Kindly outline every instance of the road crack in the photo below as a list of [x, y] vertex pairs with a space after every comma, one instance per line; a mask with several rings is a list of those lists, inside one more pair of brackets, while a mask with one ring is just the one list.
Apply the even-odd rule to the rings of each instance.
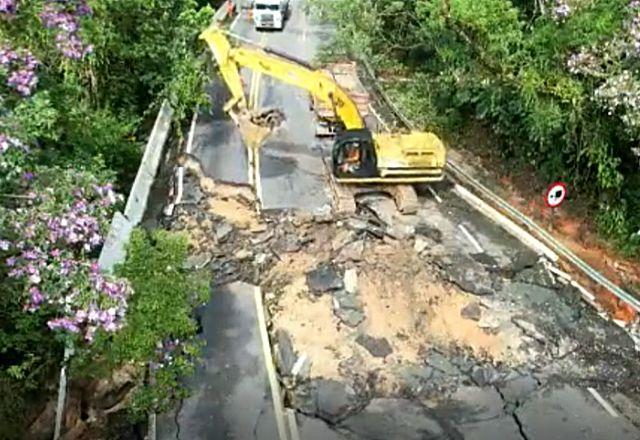
[[175, 435], [176, 440], [180, 440], [180, 433], [181, 429], [179, 421], [179, 416], [181, 412], [183, 405], [184, 399], [180, 399], [177, 406], [174, 418], [174, 422], [176, 426], [176, 437]]
[[523, 440], [530, 440], [525, 432], [523, 423], [518, 416], [517, 411], [521, 404], [519, 401], [511, 402], [507, 401], [502, 391], [498, 386], [494, 386], [495, 391], [496, 390], [504, 404], [503, 408], [505, 412], [511, 416], [518, 428], [519, 433]]

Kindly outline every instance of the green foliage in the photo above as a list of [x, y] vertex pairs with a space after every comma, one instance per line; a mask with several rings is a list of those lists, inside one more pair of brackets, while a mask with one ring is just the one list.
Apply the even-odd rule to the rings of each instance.
[[[423, 127], [448, 135], [463, 130], [471, 118], [492, 129], [496, 141], [490, 145], [508, 162], [537, 169], [541, 181], [563, 179], [591, 200], [602, 233], [630, 253], [640, 254], [639, 239], [634, 233], [640, 229], [640, 193], [630, 190], [638, 181], [639, 167], [630, 152], [638, 137], [628, 102], [636, 84], [629, 82], [630, 93], [611, 87], [599, 95], [615, 103], [608, 107], [594, 98], [603, 82], [624, 70], [637, 71], [637, 57], [622, 57], [613, 50], [628, 42], [626, 22], [632, 17], [628, 0], [610, 0], [572, 3], [571, 14], [564, 20], [554, 20], [551, 15], [541, 15], [529, 2], [500, 0], [436, 0], [427, 2], [411, 1], [404, 2], [359, 0], [310, 0], [316, 15], [336, 22], [338, 30], [336, 40], [329, 45], [335, 51], [358, 57], [367, 56], [379, 70], [406, 79], [401, 82], [388, 81], [389, 93]], [[597, 54], [602, 60], [595, 75], [577, 75], [568, 68], [568, 61], [577, 51], [602, 46]]]
[[[208, 298], [208, 281], [200, 274], [182, 269], [187, 257], [187, 239], [182, 235], [161, 230], [150, 233], [138, 229], [133, 232], [128, 248], [126, 262], [116, 270], [119, 276], [126, 277], [132, 285], [134, 292], [129, 304], [125, 326], [120, 332], [108, 338], [104, 335], [96, 340], [95, 346], [79, 366], [86, 373], [104, 373], [127, 364], [144, 366], [150, 363], [155, 370], [155, 382], [145, 384], [136, 394], [130, 409], [135, 419], [141, 418], [151, 410], [164, 411], [187, 391], [181, 387], [180, 379], [193, 371], [194, 361], [199, 353], [200, 344], [196, 337], [196, 324], [192, 316], [192, 309]], [[162, 345], [168, 341], [175, 346], [169, 351]], [[98, 363], [89, 360], [98, 358]]]

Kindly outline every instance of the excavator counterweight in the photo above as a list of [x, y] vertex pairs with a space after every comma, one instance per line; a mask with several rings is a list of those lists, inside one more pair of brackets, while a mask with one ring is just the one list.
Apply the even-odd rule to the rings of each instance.
[[261, 143], [282, 119], [282, 112], [275, 110], [251, 112], [248, 108], [240, 73], [240, 68], [247, 68], [305, 90], [326, 107], [332, 109], [340, 128], [336, 134], [331, 157], [333, 175], [339, 183], [415, 183], [439, 181], [443, 179], [446, 160], [446, 149], [441, 140], [433, 133], [417, 132], [402, 134], [373, 133], [367, 128], [357, 105], [349, 94], [328, 74], [294, 58], [270, 49], [246, 46], [232, 47], [225, 31], [213, 24], [200, 35], [207, 42], [217, 63], [222, 77], [233, 96], [223, 107], [239, 126], [245, 137], [254, 149]]

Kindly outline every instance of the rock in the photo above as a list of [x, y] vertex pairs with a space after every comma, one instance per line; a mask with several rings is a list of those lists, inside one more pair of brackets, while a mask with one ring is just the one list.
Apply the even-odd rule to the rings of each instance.
[[479, 321], [482, 316], [482, 310], [480, 306], [477, 302], [472, 302], [461, 309], [460, 313], [463, 318], [475, 321]]
[[262, 223], [258, 223], [251, 226], [250, 229], [249, 229], [251, 233], [262, 233], [266, 231], [268, 229], [266, 224]]
[[387, 339], [385, 338], [376, 338], [365, 334], [361, 334], [356, 338], [356, 342], [367, 350], [372, 356], [377, 357], [383, 358], [387, 356], [393, 352], [393, 351]]
[[339, 229], [336, 233], [335, 237], [332, 240], [332, 248], [334, 251], [338, 251], [346, 245], [353, 240], [354, 235], [353, 231], [344, 229]]
[[429, 246], [429, 242], [422, 237], [418, 236], [417, 236], [415, 240], [414, 247], [415, 252], [419, 254]]
[[547, 338], [543, 334], [539, 332], [533, 324], [522, 319], [516, 318], [512, 318], [512, 323], [522, 330], [524, 334], [530, 337], [543, 344], [546, 344]]
[[217, 225], [215, 233], [217, 241], [222, 242], [229, 236], [233, 230], [232, 226], [225, 222], [222, 222]]
[[292, 367], [291, 372], [292, 376], [294, 376], [298, 379], [304, 381], [309, 379], [311, 367], [311, 361], [309, 357], [304, 353], [298, 357]]
[[198, 269], [202, 268], [208, 264], [212, 259], [214, 255], [210, 252], [205, 252], [190, 256], [187, 259], [184, 266], [187, 269]]
[[337, 258], [338, 261], [352, 261], [357, 262], [362, 261], [364, 250], [364, 240], [358, 240], [344, 246], [341, 250]]
[[516, 274], [527, 268], [531, 268], [536, 266], [539, 257], [534, 253], [528, 250], [520, 250], [513, 258], [511, 264], [509, 268], [514, 274]]
[[421, 235], [431, 240], [436, 243], [442, 243], [442, 233], [440, 230], [436, 229], [424, 224], [420, 224], [415, 227], [415, 232], [417, 235]]
[[438, 370], [439, 370], [448, 375], [454, 376], [460, 374], [460, 372], [456, 366], [452, 364], [449, 360], [439, 353], [434, 352], [429, 355], [426, 361], [427, 364]]
[[240, 249], [234, 253], [234, 258], [238, 260], [244, 260], [251, 257], [252, 256], [251, 252], [245, 249]]
[[317, 295], [321, 295], [324, 293], [329, 291], [342, 289], [344, 285], [343, 281], [336, 268], [331, 265], [323, 265], [307, 273], [307, 283], [310, 291]]
[[485, 268], [479, 263], [473, 260], [467, 259], [461, 259], [446, 267], [446, 273], [450, 281], [454, 283], [463, 290], [469, 293], [477, 295], [489, 295], [495, 292], [493, 280]]
[[357, 292], [358, 277], [356, 269], [349, 269], [345, 271], [344, 278], [344, 287], [347, 293], [354, 294]]
[[394, 238], [399, 240], [403, 240], [411, 238], [415, 233], [415, 228], [410, 225], [404, 225], [399, 223], [395, 223], [390, 226], [386, 229], [387, 234]]
[[337, 311], [339, 309], [358, 310], [362, 311], [362, 307], [356, 296], [345, 291], [345, 290], [342, 290], [334, 292], [334, 307]]
[[328, 379], [318, 379], [316, 383], [315, 399], [316, 403], [316, 415], [330, 423], [336, 423], [345, 417], [357, 404], [357, 396], [353, 388], [344, 383]]
[[544, 287], [552, 288], [556, 287], [556, 283], [552, 276], [542, 267], [534, 267], [532, 268], [527, 268], [523, 269], [515, 274], [511, 273], [514, 281], [516, 282]]
[[490, 366], [480, 367], [478, 366], [473, 368], [471, 375], [471, 377], [475, 383], [479, 386], [491, 385], [501, 379], [501, 374], [494, 368]]
[[299, 251], [302, 247], [301, 242], [294, 236], [288, 235], [278, 240], [274, 245], [274, 250], [278, 253], [294, 253]]
[[255, 259], [255, 263], [259, 265], [260, 265], [266, 262], [268, 257], [267, 254], [263, 253], [259, 253], [261, 254], [256, 255]]
[[400, 371], [400, 376], [407, 387], [414, 392], [419, 392], [423, 388], [424, 384], [432, 378], [434, 371], [432, 367], [421, 367], [414, 365], [410, 365]]
[[290, 335], [284, 330], [278, 329], [275, 334], [276, 344], [275, 361], [281, 375], [288, 375], [290, 374], [296, 360], [296, 357]]
[[492, 271], [496, 271], [499, 267], [499, 265], [495, 258], [489, 255], [485, 251], [480, 253], [474, 253], [470, 255], [474, 260], [486, 267]]
[[334, 311], [334, 313], [342, 323], [352, 328], [356, 327], [366, 318], [363, 312], [359, 310], [339, 309]]
[[420, 405], [409, 400], [392, 398], [375, 398], [367, 405], [362, 412], [348, 418], [340, 425], [360, 438], [371, 440], [389, 440], [393, 439], [404, 440], [417, 440], [447, 438], [443, 429], [436, 419], [429, 415], [428, 411]]

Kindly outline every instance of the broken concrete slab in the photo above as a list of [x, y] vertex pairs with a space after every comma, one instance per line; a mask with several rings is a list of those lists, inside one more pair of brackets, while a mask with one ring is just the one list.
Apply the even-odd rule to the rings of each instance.
[[473, 368], [471, 373], [471, 377], [476, 385], [481, 386], [491, 385], [495, 383], [500, 380], [502, 376], [496, 369], [491, 366], [477, 366]]
[[329, 291], [343, 289], [344, 287], [344, 283], [342, 277], [336, 268], [333, 265], [328, 264], [322, 265], [315, 269], [307, 273], [306, 277], [308, 286], [311, 292], [317, 295], [321, 295]]
[[442, 268], [449, 281], [453, 283], [466, 292], [477, 295], [490, 295], [501, 289], [501, 278], [493, 276], [482, 264], [465, 255], [451, 255], [440, 257], [436, 259], [436, 263]]
[[432, 241], [436, 243], [442, 243], [442, 231], [425, 224], [419, 224], [415, 226], [414, 231], [417, 236], [423, 236]]
[[537, 391], [524, 403], [516, 409], [516, 414], [522, 426], [522, 431], [526, 438], [534, 439], [565, 440], [570, 439], [593, 440], [609, 439], [624, 440], [637, 440], [640, 436], [640, 430], [624, 418], [620, 417], [614, 419], [586, 390], [566, 385], [558, 388], [545, 389]]
[[292, 405], [300, 411], [307, 415], [320, 418], [327, 422], [334, 424], [348, 416], [356, 408], [361, 405], [360, 398], [354, 389], [348, 384], [331, 379], [317, 378], [319, 379], [313, 379], [306, 385], [300, 386], [293, 390], [290, 396]]
[[340, 426], [361, 438], [372, 440], [388, 440], [392, 439], [415, 440], [445, 438], [445, 432], [437, 419], [431, 416], [425, 408], [418, 404], [409, 400], [394, 398], [375, 398], [361, 412], [346, 419]]
[[509, 415], [505, 415], [495, 419], [459, 425], [455, 426], [465, 440], [524, 440], [519, 431], [519, 428], [513, 417]]
[[365, 334], [361, 334], [356, 338], [356, 342], [367, 350], [372, 356], [376, 357], [383, 358], [389, 355], [393, 352], [391, 346], [386, 338], [376, 338]]

